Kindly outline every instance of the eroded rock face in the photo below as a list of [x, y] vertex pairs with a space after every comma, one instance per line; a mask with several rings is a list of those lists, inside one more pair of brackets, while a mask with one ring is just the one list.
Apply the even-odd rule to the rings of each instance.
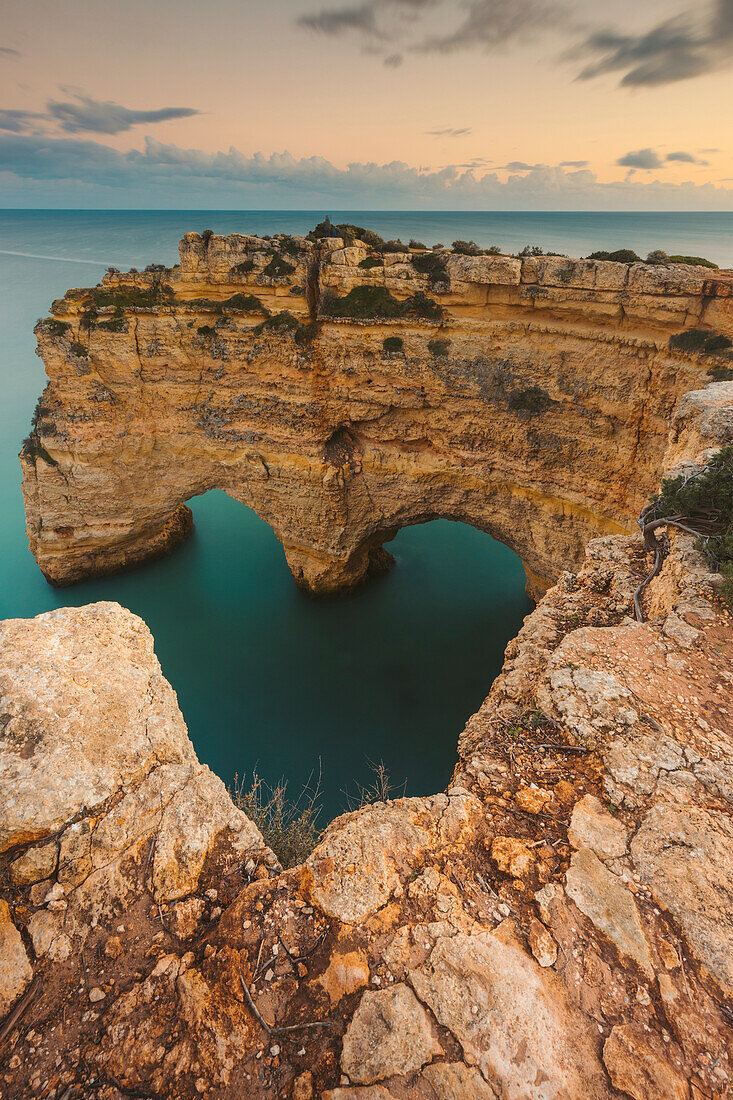
[[[699, 270], [544, 258], [470, 257], [441, 253], [445, 273], [435, 280], [417, 270], [418, 254], [388, 254], [380, 267], [360, 268], [368, 248], [336, 239], [282, 244], [242, 236], [201, 238], [189, 233], [181, 243], [181, 266], [163, 274], [106, 276], [101, 289], [71, 292], [53, 305], [54, 318], [36, 328], [49, 380], [31, 445], [22, 455], [29, 541], [48, 579], [60, 585], [166, 553], [191, 531], [186, 499], [217, 487], [251, 507], [275, 529], [297, 583], [315, 593], [347, 588], [387, 562], [379, 547], [405, 525], [440, 517], [463, 521], [487, 531], [514, 549], [525, 563], [530, 592], [537, 597], [564, 569], [578, 566], [590, 536], [632, 530], [634, 517], [659, 479], [671, 413], [679, 396], [707, 382], [705, 357], [668, 350], [669, 334], [699, 324], [733, 334], [732, 285], [725, 273], [702, 279]], [[361, 318], [334, 318], [330, 300], [354, 293], [388, 292], [399, 304], [427, 295], [427, 318]], [[719, 431], [721, 411], [703, 417], [690, 397], [687, 410], [709, 440]], [[289, 271], [271, 267], [272, 252], [280, 246]]]

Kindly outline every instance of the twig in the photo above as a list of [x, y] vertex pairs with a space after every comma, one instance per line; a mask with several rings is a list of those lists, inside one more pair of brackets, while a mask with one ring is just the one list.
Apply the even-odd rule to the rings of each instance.
[[239, 977], [245, 998], [250, 1009], [255, 1018], [268, 1035], [272, 1034], [272, 1029], [262, 1016], [255, 1004], [248, 987], [240, 973]]
[[549, 749], [569, 753], [587, 754], [591, 751], [587, 746], [565, 745], [558, 743], [541, 743], [539, 744], [525, 746], [529, 749]]
[[40, 978], [36, 976], [25, 994], [10, 1013], [0, 1028], [0, 1043], [2, 1043], [17, 1022], [38, 994], [40, 983]]
[[298, 1024], [278, 1026], [270, 1029], [271, 1034], [279, 1034], [307, 1029], [312, 1029], [320, 1027], [324, 1027], [329, 1028], [333, 1026], [331, 1021], [314, 1021]]

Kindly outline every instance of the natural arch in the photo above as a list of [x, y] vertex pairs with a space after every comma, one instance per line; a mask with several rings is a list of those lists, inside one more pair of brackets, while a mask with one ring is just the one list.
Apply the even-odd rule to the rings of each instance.
[[[366, 248], [301, 242], [289, 276], [263, 274], [272, 245], [252, 238], [187, 236], [181, 244], [182, 267], [166, 273], [165, 294], [158, 275], [107, 277], [102, 291], [73, 291], [54, 305], [55, 320], [37, 326], [40, 350], [50, 379], [35, 429], [22, 454], [29, 543], [45, 575], [57, 585], [129, 565], [169, 550], [191, 529], [186, 499], [216, 487], [253, 508], [277, 533], [297, 584], [318, 595], [346, 589], [386, 562], [381, 548], [400, 528], [434, 518], [456, 519], [488, 532], [520, 555], [535, 597], [566, 568], [578, 565], [588, 537], [632, 530], [635, 514], [659, 481], [674, 407], [681, 394], [703, 383], [708, 364], [702, 355], [669, 349], [670, 331], [698, 324], [730, 324], [720, 307], [731, 283], [704, 279], [690, 268], [676, 268], [665, 278], [614, 263], [448, 256], [437, 317], [382, 320], [318, 317], [308, 325], [308, 307], [359, 286], [384, 287], [397, 302], [418, 287], [436, 291], [403, 257], [382, 269], [358, 267]], [[119, 301], [115, 321], [88, 323], [89, 301]]]

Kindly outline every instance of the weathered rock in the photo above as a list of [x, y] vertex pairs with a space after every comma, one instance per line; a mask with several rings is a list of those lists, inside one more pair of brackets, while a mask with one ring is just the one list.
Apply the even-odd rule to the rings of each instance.
[[527, 842], [516, 838], [498, 836], [493, 839], [491, 846], [491, 855], [499, 870], [516, 878], [521, 878], [527, 874], [534, 862], [532, 853]]
[[724, 814], [713, 814], [696, 807], [661, 804], [648, 814], [631, 844], [632, 855], [643, 881], [648, 882], [658, 903], [672, 913], [679, 922], [693, 951], [707, 967], [729, 996], [733, 996], [733, 927], [729, 916], [733, 913], [733, 828]]
[[683, 1075], [671, 1064], [662, 1044], [638, 1025], [631, 1023], [614, 1027], [603, 1048], [603, 1059], [615, 1088], [637, 1100], [689, 1100], [689, 1086]]
[[325, 972], [317, 978], [317, 982], [326, 992], [332, 1005], [337, 1004], [342, 998], [355, 992], [367, 985], [369, 981], [369, 964], [366, 954], [362, 951], [350, 951], [342, 954], [334, 953]]
[[5, 1017], [16, 1001], [26, 989], [33, 977], [33, 971], [20, 934], [12, 920], [7, 902], [0, 900], [0, 1020]]
[[342, 1069], [353, 1082], [360, 1084], [371, 1084], [390, 1076], [413, 1073], [443, 1051], [433, 1032], [429, 1017], [410, 989], [405, 984], [397, 984], [388, 989], [365, 992], [343, 1039]]
[[624, 825], [605, 810], [601, 802], [593, 795], [586, 795], [573, 809], [568, 837], [569, 841], [575, 849], [588, 848], [603, 860], [622, 856], [626, 853], [628, 846], [628, 834]]
[[551, 973], [538, 967], [508, 934], [504, 939], [495, 933], [479, 932], [440, 938], [425, 963], [410, 974], [410, 980], [421, 1001], [430, 1008], [440, 1023], [451, 1031], [461, 1045], [466, 1059], [480, 1068], [483, 1075], [499, 1095], [540, 1100], [549, 1097], [566, 1100], [592, 1100], [609, 1095], [593, 1045], [590, 1028], [567, 1006], [559, 983]]
[[611, 874], [588, 848], [574, 853], [566, 878], [566, 892], [583, 914], [589, 918], [600, 932], [611, 940], [620, 952], [631, 957], [650, 978], [654, 972], [651, 957], [634, 897], [615, 875]]
[[31, 847], [10, 864], [10, 876], [13, 883], [20, 886], [33, 884], [49, 878], [56, 870], [58, 862], [59, 850], [56, 843], [50, 843]]
[[533, 917], [530, 922], [528, 938], [532, 953], [541, 967], [550, 967], [555, 964], [557, 957], [557, 945], [547, 928], [539, 921]]
[[421, 1076], [431, 1086], [437, 1100], [487, 1100], [496, 1100], [497, 1095], [475, 1068], [459, 1063], [442, 1062], [426, 1066]]

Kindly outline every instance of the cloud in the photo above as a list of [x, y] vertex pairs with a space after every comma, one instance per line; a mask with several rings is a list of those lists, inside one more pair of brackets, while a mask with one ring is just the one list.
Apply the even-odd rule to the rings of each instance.
[[480, 47], [491, 49], [512, 39], [523, 37], [557, 23], [565, 7], [554, 0], [468, 0], [464, 17], [452, 31], [428, 37], [414, 48], [421, 52], [434, 52], [448, 54], [462, 49]]
[[587, 167], [590, 161], [584, 160], [566, 160], [559, 163], [559, 167], [569, 167], [578, 168], [578, 169]]
[[57, 122], [63, 130], [72, 133], [90, 132], [108, 134], [115, 134], [130, 130], [134, 125], [151, 124], [193, 116], [200, 112], [192, 108], [168, 107], [152, 110], [138, 110], [130, 109], [110, 101], [100, 101], [88, 96], [77, 94], [74, 101], [59, 101], [49, 100], [47, 104], [47, 118]]
[[[299, 26], [318, 33], [335, 36], [345, 33], [356, 32], [366, 37], [379, 40], [389, 38], [387, 32], [381, 25], [380, 20], [382, 16], [390, 17], [396, 14], [402, 18], [414, 18], [422, 9], [432, 6], [435, 0], [364, 0], [360, 3], [336, 8], [323, 9], [318, 12], [301, 16], [296, 20]], [[394, 65], [397, 54], [391, 54], [385, 63]]]
[[624, 73], [619, 84], [633, 87], [662, 85], [693, 78], [729, 66], [733, 61], [733, 0], [708, 0], [702, 11], [699, 4], [674, 18], [661, 22], [642, 34], [627, 34], [614, 30], [595, 31], [567, 55], [572, 58], [589, 55], [593, 57], [578, 74], [578, 79], [587, 80], [609, 73]]
[[708, 184], [627, 181], [600, 183], [593, 172], [537, 165], [502, 181], [494, 170], [451, 166], [425, 171], [398, 161], [385, 164], [355, 162], [342, 169], [318, 156], [295, 158], [287, 153], [246, 155], [232, 148], [225, 152], [207, 153], [146, 139], [143, 149], [123, 152], [89, 139], [10, 133], [0, 134], [0, 205], [27, 205], [30, 196], [39, 205], [129, 206], [260, 208], [266, 202], [273, 208], [331, 207], [341, 209], [499, 209], [630, 210], [731, 209], [733, 189]]
[[651, 147], [627, 153], [616, 161], [616, 165], [627, 167], [634, 169], [649, 170], [658, 169], [663, 167], [663, 162], [657, 153]]
[[0, 109], [0, 130], [18, 133], [23, 133], [35, 128], [37, 120], [45, 118], [45, 116], [25, 110], [15, 109]]
[[15, 58], [21, 56], [19, 51], [15, 49], [7, 47], [0, 47], [0, 59], [10, 59]]
[[710, 163], [688, 152], [682, 151], [675, 151], [666, 155], [665, 159], [669, 162], [677, 162], [697, 165], [706, 166]]
[[457, 128], [447, 127], [439, 129], [424, 131], [427, 135], [439, 137], [459, 137], [468, 135], [472, 133], [472, 128], [468, 127], [464, 128]]

